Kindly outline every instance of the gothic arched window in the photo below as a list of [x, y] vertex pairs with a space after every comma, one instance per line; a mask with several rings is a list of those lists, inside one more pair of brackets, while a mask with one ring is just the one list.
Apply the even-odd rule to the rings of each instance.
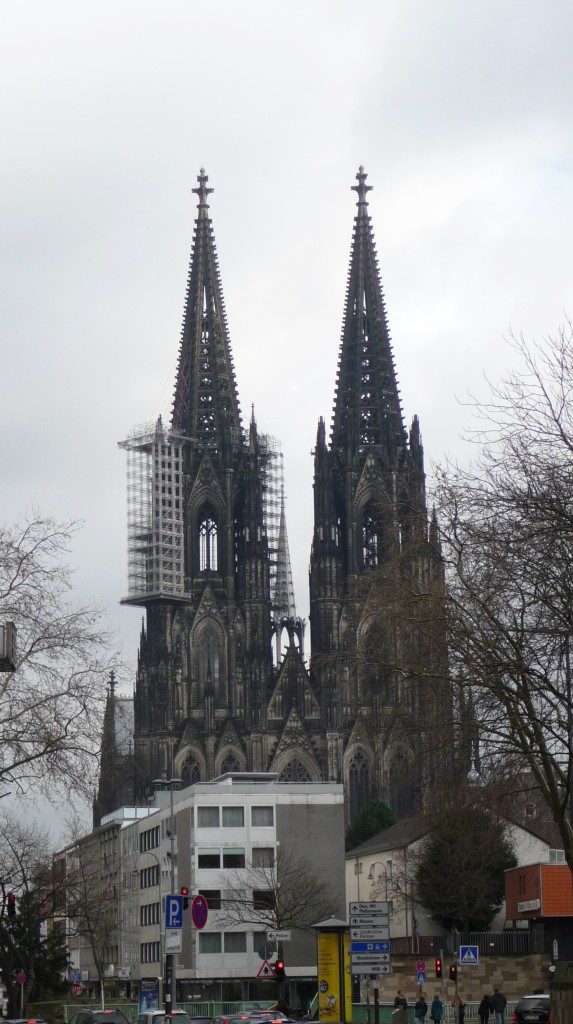
[[199, 692], [202, 697], [208, 692], [212, 692], [217, 698], [219, 694], [220, 660], [220, 645], [219, 638], [213, 629], [204, 632], [199, 642], [198, 659]]
[[302, 783], [313, 781], [307, 768], [298, 758], [293, 757], [285, 766], [279, 776], [279, 782], [289, 782]]
[[379, 563], [379, 543], [377, 525], [370, 509], [366, 509], [362, 518], [362, 560], [364, 568], [375, 568]]
[[181, 778], [184, 787], [189, 786], [201, 781], [201, 776], [200, 767], [196, 759], [190, 755], [184, 763], [181, 772]]
[[353, 756], [348, 771], [348, 792], [349, 814], [349, 823], [353, 822], [360, 811], [368, 802], [370, 789], [369, 768], [365, 754], [359, 749]]
[[220, 774], [223, 774], [233, 772], [240, 772], [241, 770], [237, 757], [234, 754], [230, 753], [225, 756], [220, 767]]
[[399, 753], [392, 764], [389, 774], [389, 804], [397, 818], [408, 816], [414, 813], [417, 809], [416, 790], [416, 782], [413, 769], [404, 753]]
[[217, 571], [217, 523], [214, 517], [208, 512], [201, 520], [199, 526], [199, 569], [201, 572], [208, 571]]

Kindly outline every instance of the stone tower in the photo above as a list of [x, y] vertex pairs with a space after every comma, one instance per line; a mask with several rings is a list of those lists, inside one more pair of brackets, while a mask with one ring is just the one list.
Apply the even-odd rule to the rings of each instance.
[[443, 635], [434, 629], [431, 639], [400, 615], [400, 586], [390, 588], [390, 578], [416, 578], [420, 596], [439, 593], [443, 574], [435, 524], [428, 524], [423, 453], [417, 416], [407, 433], [404, 423], [371, 222], [368, 211], [366, 175], [362, 166], [357, 175], [357, 211], [354, 223], [330, 440], [322, 417], [318, 423], [314, 472], [314, 530], [310, 564], [311, 678], [320, 697], [327, 745], [328, 778], [344, 780], [349, 820], [371, 798], [385, 799], [399, 817], [414, 812], [428, 799], [452, 755], [451, 700]]
[[[399, 816], [410, 813], [422, 804], [448, 765], [452, 742], [452, 715], [444, 643], [438, 634], [429, 645], [409, 623], [407, 639], [390, 599], [370, 584], [398, 557], [422, 584], [441, 586], [442, 570], [435, 523], [428, 525], [422, 444], [416, 417], [408, 434], [403, 419], [367, 201], [366, 173], [357, 174], [357, 201], [331, 433], [320, 419], [315, 449], [314, 528], [310, 565], [311, 671], [304, 662], [304, 622], [296, 616], [287, 536], [283, 479], [269, 502], [269, 489], [278, 456], [275, 442], [259, 431], [253, 414], [247, 429], [242, 423], [209, 203], [208, 177], [202, 169], [195, 190], [198, 199], [171, 423], [158, 422], [137, 430], [121, 445], [128, 453], [128, 602], [144, 609], [134, 702], [135, 799], [144, 802], [156, 777], [181, 777], [186, 785], [230, 771], [273, 771], [286, 781], [344, 781], [349, 821], [370, 798], [386, 799]], [[374, 622], [389, 654], [366, 668], [361, 652], [370, 642]], [[406, 648], [416, 656], [398, 666], [393, 655]], [[383, 594], [374, 610], [372, 594]]]

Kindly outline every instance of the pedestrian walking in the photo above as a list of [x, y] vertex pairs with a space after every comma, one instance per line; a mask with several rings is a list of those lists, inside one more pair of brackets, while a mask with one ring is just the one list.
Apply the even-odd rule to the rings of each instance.
[[505, 1018], [505, 1011], [507, 1004], [507, 1000], [503, 992], [498, 989], [500, 988], [495, 988], [491, 1002], [492, 1010], [494, 1011], [496, 1024], [504, 1024]]
[[452, 1006], [454, 1009], [454, 1017], [457, 1024], [464, 1024], [465, 1020], [465, 1002], [459, 993], [456, 993], [452, 1002]]
[[428, 1006], [425, 997], [422, 995], [420, 995], [414, 1007], [414, 1014], [416, 1019], [421, 1021], [425, 1021], [428, 1010]]
[[444, 1006], [439, 994], [437, 992], [432, 1001], [430, 1009], [430, 1018], [433, 1024], [440, 1024], [444, 1015]]
[[488, 1024], [491, 1010], [491, 997], [486, 992], [483, 996], [478, 1008], [478, 1016], [481, 1024]]
[[407, 1009], [407, 1000], [403, 993], [403, 992], [400, 988], [396, 995], [394, 1002], [394, 1009], [400, 1008]]

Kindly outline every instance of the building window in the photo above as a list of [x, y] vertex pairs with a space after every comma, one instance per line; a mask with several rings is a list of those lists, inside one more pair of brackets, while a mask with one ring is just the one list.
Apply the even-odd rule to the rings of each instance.
[[276, 905], [276, 893], [270, 890], [253, 890], [252, 901], [253, 909], [258, 910], [274, 910]]
[[188, 786], [192, 785], [201, 781], [201, 776], [200, 767], [197, 761], [194, 757], [188, 757], [184, 764], [181, 773], [182, 782], [184, 788]]
[[220, 850], [204, 850], [198, 852], [197, 860], [199, 869], [216, 869], [220, 868]]
[[220, 770], [220, 774], [233, 773], [238, 773], [241, 769], [237, 757], [233, 754], [227, 754], [221, 765]]
[[201, 931], [199, 934], [199, 954], [217, 954], [222, 952], [221, 936], [221, 932], [207, 932]]
[[266, 868], [271, 869], [274, 867], [275, 857], [275, 852], [273, 847], [254, 847], [252, 850], [252, 864], [253, 868]]
[[209, 806], [197, 807], [197, 828], [219, 828], [219, 807]]
[[251, 822], [253, 827], [272, 827], [274, 823], [274, 815], [272, 806], [253, 806], [251, 810]]
[[565, 863], [565, 855], [564, 850], [558, 849], [550, 849], [549, 854], [549, 863]]
[[364, 568], [375, 568], [378, 564], [379, 557], [378, 544], [378, 534], [375, 521], [370, 510], [366, 509], [362, 519], [362, 559]]
[[220, 659], [220, 648], [219, 637], [213, 629], [208, 629], [201, 636], [198, 651], [199, 692], [203, 696], [207, 693], [214, 693], [217, 698], [219, 694]]
[[206, 901], [209, 910], [221, 910], [221, 890], [210, 890], [200, 889], [198, 893], [199, 895], [203, 896]]
[[350, 822], [352, 823], [362, 808], [368, 803], [369, 797], [369, 773], [367, 760], [363, 752], [359, 749], [354, 755], [350, 765], [348, 774], [349, 790], [349, 810]]
[[225, 953], [246, 953], [246, 932], [230, 932], [224, 934], [224, 949]]
[[279, 776], [279, 782], [307, 783], [312, 781], [310, 774], [306, 766], [298, 758], [294, 757], [287, 764]]
[[140, 889], [142, 889], [157, 886], [160, 884], [160, 871], [159, 864], [155, 864], [149, 867], [141, 869], [139, 873], [140, 881]]
[[155, 963], [159, 961], [159, 942], [149, 942], [140, 944], [140, 957], [141, 963]]
[[244, 827], [244, 807], [222, 807], [222, 821], [223, 827], [234, 828], [240, 828]]
[[245, 850], [240, 848], [235, 849], [223, 849], [223, 868], [232, 868], [236, 869], [245, 867]]
[[207, 515], [202, 520], [199, 526], [199, 568], [201, 572], [208, 571], [217, 571], [217, 524], [215, 520], [211, 515]]

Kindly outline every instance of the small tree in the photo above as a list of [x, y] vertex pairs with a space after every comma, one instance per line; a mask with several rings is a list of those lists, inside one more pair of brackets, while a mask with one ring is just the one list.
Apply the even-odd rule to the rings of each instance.
[[23, 792], [32, 787], [54, 794], [54, 786], [63, 785], [67, 794], [72, 787], [90, 795], [105, 694], [105, 682], [110, 666], [106, 653], [107, 636], [101, 628], [98, 610], [72, 603], [71, 573], [64, 560], [76, 528], [71, 522], [62, 524], [36, 514], [12, 526], [0, 526], [0, 622], [13, 621], [17, 628], [16, 670], [0, 673], [0, 783]]
[[[2, 821], [3, 831], [0, 837], [0, 882], [2, 902], [0, 910], [0, 970], [9, 1000], [8, 1017], [20, 1017], [20, 987], [14, 976], [19, 969], [27, 975], [23, 993], [25, 1003], [47, 993], [58, 992], [62, 989], [61, 973], [66, 971], [68, 963], [65, 936], [56, 928], [41, 927], [52, 917], [52, 892], [50, 884], [50, 867], [45, 858], [45, 830], [33, 825], [25, 825], [13, 818]], [[9, 897], [15, 897], [15, 916], [8, 915]]]
[[345, 847], [347, 851], [352, 849], [378, 833], [395, 824], [396, 819], [391, 809], [384, 803], [373, 801], [365, 806], [359, 813], [353, 823], [346, 832], [345, 841]]
[[279, 847], [276, 858], [272, 857], [273, 851], [269, 849], [267, 862], [257, 866], [251, 866], [233, 879], [231, 890], [222, 907], [226, 920], [231, 924], [249, 924], [258, 925], [263, 929], [297, 929], [308, 932], [316, 922], [333, 914], [336, 900], [328, 883], [311, 872], [303, 857], [292, 848]]
[[429, 910], [434, 920], [448, 930], [455, 928], [462, 931], [487, 930], [504, 897], [504, 871], [517, 865], [506, 824], [481, 803], [479, 798], [461, 794], [458, 799], [442, 806], [429, 820], [429, 836], [423, 846], [413, 873], [414, 889], [418, 902]]

